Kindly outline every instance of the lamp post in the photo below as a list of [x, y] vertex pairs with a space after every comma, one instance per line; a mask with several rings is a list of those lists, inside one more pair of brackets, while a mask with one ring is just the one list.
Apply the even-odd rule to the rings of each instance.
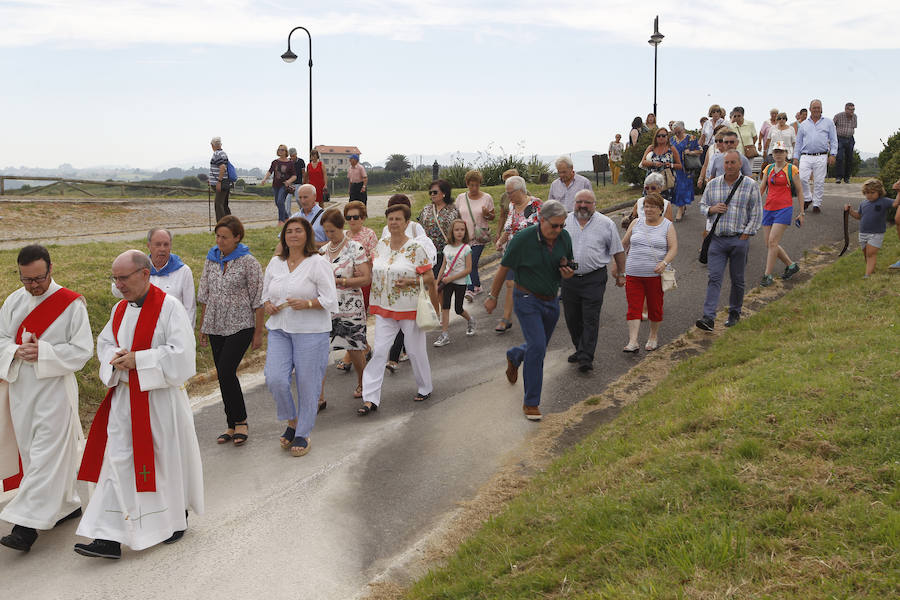
[[312, 100], [312, 72], [313, 62], [312, 57], [311, 34], [305, 27], [297, 26], [290, 31], [288, 38], [288, 46], [287, 51], [280, 57], [287, 63], [292, 63], [297, 59], [297, 55], [291, 51], [290, 41], [293, 33], [301, 28], [307, 35], [309, 39], [309, 60], [308, 64], [309, 68], [309, 150], [313, 150], [313, 123]]
[[654, 20], [654, 31], [647, 42], [654, 47], [654, 87], [653, 110], [654, 116], [658, 116], [657, 113], [657, 53], [658, 47], [662, 42], [664, 35], [659, 32], [658, 23], [658, 16], [656, 16]]

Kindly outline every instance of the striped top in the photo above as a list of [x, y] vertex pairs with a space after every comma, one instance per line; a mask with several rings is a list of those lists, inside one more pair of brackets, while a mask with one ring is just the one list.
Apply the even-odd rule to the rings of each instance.
[[[220, 165], [226, 165], [228, 161], [227, 155], [224, 150], [215, 150], [212, 156], [210, 163], [209, 183], [215, 185], [219, 180]], [[227, 172], [225, 174], [227, 178]]]
[[659, 277], [654, 271], [656, 266], [665, 256], [668, 250], [667, 234], [669, 227], [673, 224], [667, 219], [663, 218], [657, 226], [649, 226], [643, 218], [636, 221], [631, 234], [630, 245], [626, 261], [626, 275], [638, 277]]

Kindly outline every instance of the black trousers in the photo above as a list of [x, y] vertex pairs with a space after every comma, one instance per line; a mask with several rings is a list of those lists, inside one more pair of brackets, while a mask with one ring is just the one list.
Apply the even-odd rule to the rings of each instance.
[[241, 387], [237, 375], [237, 369], [252, 340], [254, 328], [246, 328], [228, 336], [208, 335], [210, 345], [217, 372], [217, 376], [227, 421], [228, 428], [233, 429], [236, 423], [244, 422], [247, 418], [245, 403]]
[[607, 269], [604, 267], [581, 277], [575, 276], [571, 278], [562, 280], [561, 289], [561, 295], [566, 324], [580, 363], [589, 363], [593, 362], [598, 336], [601, 310], [607, 281]]
[[362, 191], [363, 182], [356, 183], [350, 183], [349, 192], [349, 201], [359, 201], [363, 203], [363, 204], [367, 204], [367, 191]]
[[231, 214], [231, 213], [228, 203], [231, 186], [229, 181], [223, 181], [221, 187], [221, 191], [215, 191], [215, 185], [213, 188], [215, 195], [214, 205], [215, 207], [216, 223], [223, 217]]

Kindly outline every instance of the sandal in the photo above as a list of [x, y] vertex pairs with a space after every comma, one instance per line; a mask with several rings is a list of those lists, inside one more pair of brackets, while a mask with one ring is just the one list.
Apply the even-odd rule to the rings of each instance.
[[645, 350], [648, 351], [653, 351], [657, 349], [658, 347], [658, 341], [656, 340], [648, 340], [645, 346]]
[[230, 428], [231, 433], [224, 433], [217, 437], [217, 444], [223, 444], [233, 440], [233, 436], [234, 430]]
[[335, 368], [346, 373], [350, 371], [352, 367], [352, 364], [346, 363], [342, 360], [340, 360], [336, 362]]
[[370, 412], [374, 412], [378, 410], [378, 405], [371, 403], [364, 403], [357, 411], [358, 416], [367, 416]]
[[637, 353], [639, 350], [639, 345], [637, 344], [633, 344], [635, 345], [628, 344], [623, 348], [623, 352], [630, 353]]
[[500, 334], [504, 333], [512, 327], [512, 321], [504, 318], [501, 318], [498, 323], [494, 330], [496, 333]]
[[290, 448], [293, 441], [296, 435], [295, 428], [289, 426], [282, 435], [280, 439], [280, 444], [282, 449], [286, 449]]
[[353, 396], [356, 399], [361, 399], [363, 396], [362, 390], [362, 386], [361, 384], [357, 386]]
[[392, 373], [392, 374], [396, 373], [398, 366], [399, 366], [397, 362], [393, 361], [390, 361], [386, 363], [386, 367], [384, 367]]
[[246, 422], [242, 423], [238, 423], [235, 425], [235, 429], [242, 426], [247, 428], [247, 434], [241, 433], [234, 433], [232, 442], [236, 446], [240, 446], [244, 444], [248, 440], [249, 426]]
[[317, 408], [317, 414], [327, 408], [327, 402], [328, 401], [322, 400], [318, 403]]
[[308, 453], [310, 448], [310, 444], [308, 438], [304, 438], [299, 436], [295, 437], [290, 447], [291, 454], [295, 457], [299, 457], [304, 455]]
[[413, 400], [416, 402], [420, 402], [428, 400], [431, 396], [432, 394], [431, 393], [425, 394], [417, 393]]

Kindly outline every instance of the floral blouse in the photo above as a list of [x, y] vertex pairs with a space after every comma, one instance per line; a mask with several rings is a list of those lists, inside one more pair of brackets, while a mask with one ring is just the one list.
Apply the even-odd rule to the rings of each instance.
[[509, 213], [503, 230], [508, 233], [510, 238], [519, 231], [538, 222], [541, 204], [541, 200], [536, 197], [531, 197], [528, 203], [524, 208], [523, 213], [518, 213], [512, 203], [509, 204]]
[[199, 284], [197, 300], [206, 307], [201, 328], [202, 334], [228, 336], [244, 329], [255, 327], [255, 310], [262, 306], [263, 276], [262, 269], [256, 258], [249, 254], [226, 263], [227, 268], [223, 271], [219, 264], [211, 260], [206, 260]]
[[370, 295], [370, 313], [397, 320], [415, 320], [419, 287], [413, 286], [399, 288], [395, 284], [399, 278], [408, 278], [427, 272], [432, 266], [425, 250], [415, 239], [409, 239], [397, 252], [390, 248], [390, 239], [378, 241], [373, 257], [372, 285]]
[[[335, 278], [351, 278], [356, 276], [356, 266], [368, 263], [367, 253], [361, 244], [349, 238], [349, 233], [347, 239], [336, 258], [332, 260], [327, 251], [330, 244], [326, 244], [320, 248], [320, 252], [330, 263]], [[360, 287], [344, 288], [337, 286], [338, 310], [332, 314], [332, 318], [346, 318], [358, 316], [364, 317], [363, 300], [363, 295]], [[360, 311], [359, 315], [354, 311], [348, 313], [348, 309], [358, 305]], [[353, 301], [358, 297], [358, 302]]]
[[357, 235], [353, 235], [348, 232], [350, 239], [357, 242], [361, 245], [365, 252], [366, 259], [371, 262], [375, 247], [378, 242], [378, 237], [372, 229], [363, 226]]
[[460, 219], [460, 214], [454, 203], [447, 204], [436, 213], [433, 203], [429, 203], [423, 209], [417, 219], [422, 225], [426, 232], [427, 236], [431, 239], [439, 254], [450, 237], [450, 228], [453, 220]]

